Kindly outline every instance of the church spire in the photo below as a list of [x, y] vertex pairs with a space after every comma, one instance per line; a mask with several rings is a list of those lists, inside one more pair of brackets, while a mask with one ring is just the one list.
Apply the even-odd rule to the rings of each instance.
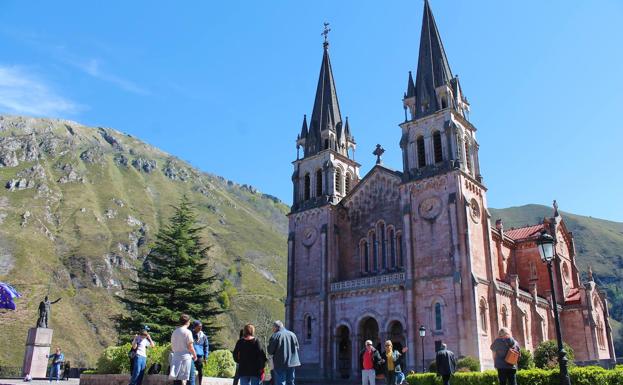
[[428, 0], [425, 0], [421, 33], [420, 42], [418, 64], [415, 85], [415, 118], [419, 118], [433, 113], [445, 107], [440, 104], [437, 95], [437, 88], [444, 85], [449, 85], [453, 77], [435, 21]]

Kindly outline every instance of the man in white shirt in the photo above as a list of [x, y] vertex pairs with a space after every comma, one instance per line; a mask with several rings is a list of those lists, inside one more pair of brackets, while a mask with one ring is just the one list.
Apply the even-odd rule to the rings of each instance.
[[171, 367], [169, 377], [170, 379], [174, 380], [174, 385], [182, 385], [182, 381], [188, 381], [192, 364], [197, 358], [193, 345], [193, 341], [192, 332], [187, 328], [190, 324], [190, 318], [187, 314], [182, 314], [179, 319], [178, 328], [175, 329], [171, 337], [171, 346], [172, 350], [171, 361]]

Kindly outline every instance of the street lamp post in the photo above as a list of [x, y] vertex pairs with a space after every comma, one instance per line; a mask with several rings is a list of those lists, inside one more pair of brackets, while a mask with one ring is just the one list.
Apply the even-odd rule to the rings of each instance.
[[419, 334], [421, 338], [422, 354], [422, 373], [426, 372], [425, 371], [425, 367], [424, 348], [424, 339], [426, 335], [426, 329], [422, 324], [419, 329]]
[[558, 310], [558, 306], [556, 298], [556, 291], [554, 285], [552, 266], [552, 263], [557, 256], [555, 250], [555, 239], [544, 230], [536, 241], [542, 262], [547, 263], [551, 291], [552, 295], [552, 304], [554, 315], [558, 348], [558, 358], [560, 370], [560, 381], [561, 385], [571, 385], [570, 378], [568, 372], [568, 359], [567, 359], [563, 344]]

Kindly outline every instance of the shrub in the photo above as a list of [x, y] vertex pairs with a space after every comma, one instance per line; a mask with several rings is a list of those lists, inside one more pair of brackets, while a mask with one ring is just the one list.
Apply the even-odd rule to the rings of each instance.
[[[131, 348], [131, 343], [119, 346], [111, 346], [106, 348], [97, 361], [97, 373], [102, 374], [129, 374], [130, 370], [130, 360], [128, 354]], [[159, 362], [163, 369], [169, 366], [169, 354], [171, 350], [170, 344], [160, 345], [147, 349], [147, 370], [154, 362]]]
[[129, 343], [119, 346], [110, 346], [105, 349], [100, 356], [97, 362], [97, 372], [100, 374], [116, 374], [129, 373], [130, 367], [130, 363], [128, 353], [131, 348], [131, 344]]
[[520, 356], [518, 364], [518, 369], [520, 370], [531, 369], [535, 367], [534, 360], [532, 353], [528, 350], [523, 348], [520, 348]]
[[235, 371], [235, 364], [232, 353], [228, 350], [216, 350], [209, 355], [205, 368], [206, 376], [214, 377], [229, 378], [233, 378]]
[[[544, 369], [552, 369], [558, 367], [558, 351], [557, 342], [552, 340], [548, 340], [540, 343], [537, 347], [534, 352], [534, 362], [536, 367]], [[572, 365], [574, 360], [574, 352], [572, 348], [564, 342], [564, 348], [566, 351], [569, 364]]]
[[470, 356], [465, 356], [467, 357], [460, 358], [457, 362], [457, 371], [466, 372], [464, 371], [471, 372], [480, 372], [480, 362], [479, 360], [475, 358]]
[[433, 360], [430, 364], [428, 370], [429, 373], [436, 373], [437, 369], [436, 364], [436, 360]]

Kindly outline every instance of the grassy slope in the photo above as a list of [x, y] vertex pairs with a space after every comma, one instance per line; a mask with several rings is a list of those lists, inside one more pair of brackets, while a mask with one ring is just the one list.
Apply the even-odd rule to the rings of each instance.
[[[0, 167], [0, 183], [4, 185], [18, 174], [38, 163], [46, 170], [45, 180], [37, 180], [37, 185], [47, 185], [51, 191], [48, 197], [40, 197], [36, 188], [12, 192], [4, 188], [0, 188], [0, 215], [6, 215], [0, 228], [0, 265], [11, 266], [0, 270], [0, 280], [14, 284], [23, 294], [16, 312], [0, 311], [3, 337], [0, 341], [0, 361], [20, 366], [27, 329], [35, 325], [37, 305], [51, 284], [51, 297], [62, 296], [64, 300], [53, 306], [51, 324], [54, 329], [54, 343], [63, 346], [69, 359], [80, 364], [93, 364], [102, 347], [116, 341], [109, 316], [122, 311], [112, 294], [122, 292], [122, 288], [111, 283], [126, 284], [133, 273], [129, 268], [108, 263], [108, 255], [115, 255], [131, 266], [139, 266], [151, 239], [181, 194], [188, 194], [196, 206], [201, 224], [205, 226], [203, 235], [206, 243], [213, 245], [211, 254], [215, 271], [237, 283], [239, 295], [232, 299], [232, 312], [222, 320], [226, 327], [220, 336], [223, 342], [230, 340], [236, 328], [232, 320], [247, 321], [248, 310], [261, 305], [269, 309], [274, 317], [283, 317], [284, 286], [286, 245], [285, 232], [287, 207], [279, 202], [222, 179], [192, 169], [189, 165], [135, 139], [112, 130], [108, 130], [124, 149], [113, 148], [96, 129], [62, 121], [4, 117], [0, 137], [16, 137], [34, 130], [39, 143], [61, 141], [60, 151], [41, 155], [37, 161], [22, 162], [16, 167]], [[116, 163], [114, 157], [122, 153], [131, 161], [139, 157], [156, 161], [158, 167], [150, 173]], [[126, 248], [141, 237], [140, 225], [128, 223], [129, 216], [138, 220], [147, 228], [144, 244], [138, 248], [139, 259], [133, 258]], [[170, 179], [161, 172], [167, 161], [173, 161], [178, 169], [185, 169], [190, 176], [184, 181]], [[61, 184], [58, 180], [68, 173], [61, 168], [68, 163], [86, 181]], [[101, 152], [101, 160], [91, 164], [80, 160], [79, 155], [89, 147]], [[276, 281], [269, 280], [261, 273], [270, 271]], [[31, 212], [27, 222], [22, 226], [25, 211]], [[106, 210], [115, 210], [115, 215], [110, 218], [106, 216]], [[234, 261], [238, 256], [241, 260], [239, 267]], [[64, 125], [70, 125], [73, 135]]]

